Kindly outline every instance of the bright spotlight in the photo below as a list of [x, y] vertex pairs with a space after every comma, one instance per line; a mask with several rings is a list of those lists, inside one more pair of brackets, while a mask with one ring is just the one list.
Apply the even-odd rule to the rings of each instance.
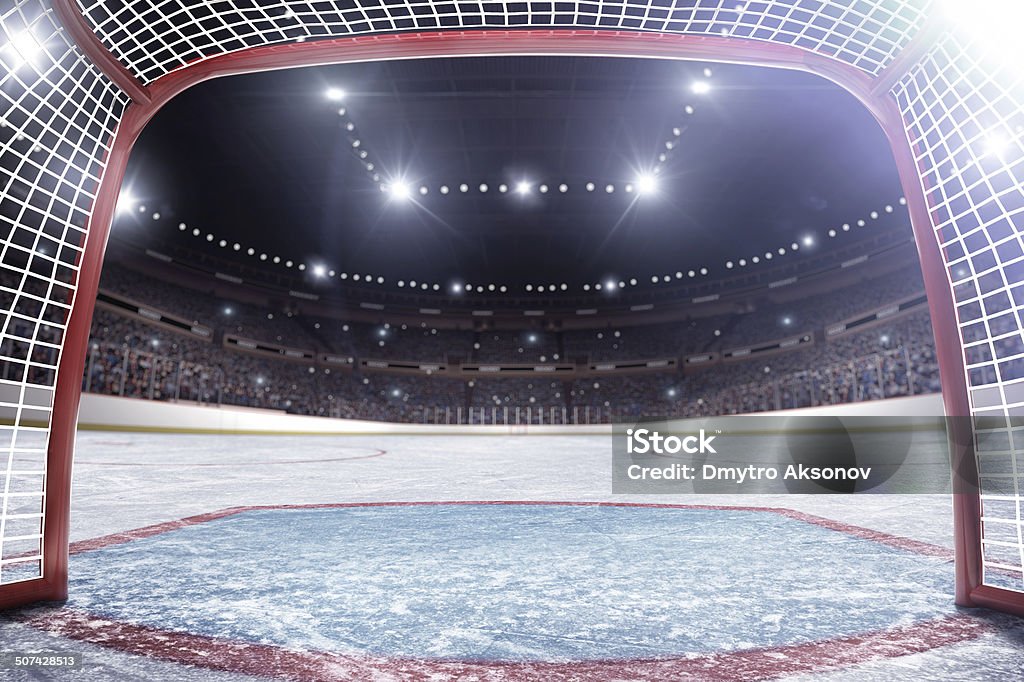
[[707, 81], [699, 80], [691, 83], [691, 91], [695, 94], [701, 95], [710, 92], [711, 88], [710, 84]]
[[119, 215], [124, 215], [133, 212], [135, 209], [136, 200], [129, 191], [125, 190], [119, 195], [116, 206], [116, 210]]
[[998, 132], [994, 132], [984, 136], [984, 149], [986, 154], [997, 157], [1001, 157], [1008, 148], [1010, 143], [1006, 136]]
[[409, 198], [411, 194], [409, 186], [404, 182], [399, 180], [391, 183], [388, 187], [389, 194], [393, 199], [405, 200]]
[[1024, 56], [1024, 47], [1019, 38], [1019, 27], [1024, 18], [1024, 8], [1018, 0], [986, 0], [982, 2], [965, 2], [961, 0], [941, 0], [941, 8], [948, 22], [975, 39], [977, 46], [993, 58], [1009, 62]]
[[334, 101], [341, 101], [344, 99], [346, 94], [344, 90], [335, 87], [331, 87], [326, 90], [325, 95], [329, 100]]
[[44, 47], [31, 31], [27, 29], [12, 36], [9, 44], [22, 63], [29, 64], [33, 64], [43, 51]]
[[802, 242], [805, 247], [810, 247], [814, 245], [814, 239], [812, 235], [807, 235], [803, 237]]
[[315, 277], [321, 278], [326, 276], [326, 267], [322, 265], [318, 264], [313, 266], [312, 271]]
[[657, 191], [657, 178], [652, 174], [646, 173], [637, 178], [635, 185], [638, 193], [642, 195], [651, 194]]
[[525, 195], [530, 192], [531, 186], [529, 182], [525, 181], [519, 181], [516, 186], [516, 192], [521, 195]]
[[461, 294], [463, 291], [463, 285], [457, 282], [451, 285], [451, 289], [452, 293], [457, 294]]

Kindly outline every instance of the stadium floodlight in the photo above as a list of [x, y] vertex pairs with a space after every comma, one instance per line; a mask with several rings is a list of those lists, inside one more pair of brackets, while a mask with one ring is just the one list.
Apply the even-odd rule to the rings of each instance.
[[36, 37], [31, 30], [26, 29], [11, 36], [10, 45], [21, 64], [16, 64], [15, 69], [22, 64], [33, 65], [44, 51], [44, 46]]
[[392, 198], [400, 200], [405, 200], [409, 198], [411, 194], [408, 184], [401, 180], [397, 180], [388, 185], [388, 192]]
[[463, 286], [460, 282], [456, 282], [451, 285], [451, 292], [454, 294], [459, 294], [463, 293]]
[[699, 80], [693, 82], [690, 88], [693, 93], [699, 95], [706, 94], [711, 91], [711, 86], [707, 81]]
[[516, 192], [519, 194], [524, 196], [530, 192], [531, 186], [529, 182], [524, 180], [520, 181], [516, 184]]
[[999, 158], [1005, 153], [1009, 146], [1009, 141], [1006, 136], [998, 132], [991, 132], [983, 137], [984, 154]]
[[802, 240], [804, 246], [809, 247], [813, 246], [815, 242], [813, 235], [805, 235]]
[[613, 291], [617, 288], [617, 284], [613, 279], [608, 279], [604, 286], [607, 291]]
[[1018, 0], [986, 0], [982, 2], [965, 2], [961, 0], [942, 0], [941, 7], [947, 21], [970, 37], [974, 38], [980, 49], [992, 57], [1008, 63], [1024, 55], [1024, 44], [1020, 41], [1018, 28], [1024, 19], [1024, 8]]
[[313, 265], [312, 271], [315, 277], [322, 278], [326, 276], [326, 272], [327, 270], [325, 266], [321, 264]]
[[329, 100], [334, 101], [341, 101], [345, 98], [346, 94], [344, 90], [339, 88], [334, 87], [330, 87], [326, 90], [325, 95]]
[[129, 190], [123, 190], [119, 196], [116, 206], [116, 210], [119, 215], [127, 215], [135, 210], [136, 199], [132, 195]]
[[640, 195], [646, 195], [656, 193], [658, 186], [656, 175], [649, 173], [644, 173], [637, 178], [635, 182], [636, 189]]

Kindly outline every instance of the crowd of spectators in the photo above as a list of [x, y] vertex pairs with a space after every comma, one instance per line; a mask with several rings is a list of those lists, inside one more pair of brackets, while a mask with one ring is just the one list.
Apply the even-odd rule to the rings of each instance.
[[185, 290], [180, 287], [169, 286], [167, 282], [124, 267], [116, 263], [108, 263], [103, 268], [101, 278], [101, 289], [131, 300], [174, 315], [189, 322], [211, 326], [218, 318], [223, 309], [213, 292], [200, 289]]
[[345, 356], [395, 359], [408, 361], [441, 363], [455, 358], [466, 359], [472, 351], [473, 332], [438, 328], [425, 322], [419, 324], [389, 323], [370, 324], [317, 317], [306, 320], [306, 328], [320, 339], [322, 347], [331, 352]]
[[452, 377], [359, 372], [249, 354], [171, 332], [100, 309], [93, 322], [93, 342], [82, 387], [87, 391], [157, 400], [184, 400], [286, 410], [293, 413], [379, 420], [421, 422], [469, 418], [473, 409], [522, 408], [519, 419], [526, 419], [525, 408], [531, 408], [535, 422], [538, 409], [585, 410], [588, 420], [626, 419], [641, 416], [691, 416], [740, 413], [842, 403], [938, 392], [938, 371], [928, 314], [923, 310], [869, 330], [760, 359], [724, 363], [686, 374], [675, 370], [627, 375], [613, 374], [573, 380], [550, 377], [457, 379]]
[[829, 342], [820, 341], [811, 346], [758, 359], [730, 362], [686, 375], [657, 373], [606, 378], [594, 384], [587, 404], [611, 409], [620, 418], [647, 416], [703, 416], [768, 411], [856, 402], [939, 392], [940, 386], [929, 315], [924, 309], [894, 321]]
[[909, 297], [923, 292], [924, 286], [919, 272], [911, 270], [892, 273], [836, 290], [798, 298], [797, 302], [775, 303], [763, 303], [751, 311], [738, 314], [729, 329], [715, 344], [715, 348], [729, 348], [782, 338], [793, 334], [819, 329], [830, 323], [842, 321], [858, 313]]
[[723, 331], [727, 330], [734, 315], [717, 315], [705, 317], [688, 319], [681, 322], [664, 323], [630, 327], [610, 326], [600, 329], [576, 330], [564, 332], [566, 354], [572, 358], [581, 358], [592, 362], [611, 361], [623, 359], [648, 359], [663, 358], [700, 353], [721, 345]]
[[821, 330], [826, 324], [924, 291], [919, 272], [896, 272], [828, 292], [804, 296], [794, 301], [780, 302], [761, 301], [729, 314], [689, 318], [678, 322], [631, 326], [609, 326], [599, 329], [556, 331], [528, 328], [517, 330], [452, 330], [422, 322], [418, 324], [391, 323], [383, 319], [375, 324], [305, 314], [297, 301], [259, 306], [219, 298], [210, 292], [171, 286], [155, 278], [115, 265], [105, 268], [100, 288], [224, 333], [291, 347], [352, 357], [443, 363], [452, 361], [521, 363], [629, 360], [672, 357], [736, 347]]
[[[643, 415], [690, 416], [739, 413], [869, 400], [939, 391], [938, 372], [929, 317], [924, 309], [829, 341], [823, 332], [827, 324], [921, 291], [920, 278], [896, 273], [867, 283], [783, 305], [763, 305], [755, 311], [650, 325], [566, 331], [536, 330], [452, 330], [421, 324], [368, 323], [302, 315], [297, 307], [269, 311], [166, 285], [123, 269], [105, 270], [101, 286], [138, 302], [215, 329], [212, 338], [194, 335], [108, 308], [97, 308], [83, 386], [87, 391], [155, 400], [183, 400], [283, 410], [300, 414], [393, 421], [423, 422], [488, 419], [546, 419], [573, 414], [577, 420], [627, 419]], [[531, 363], [582, 362], [673, 357], [779, 338], [781, 310], [793, 310], [787, 325], [794, 333], [809, 332], [815, 343], [774, 354], [724, 362], [684, 373], [676, 368], [625, 375], [614, 373], [570, 380], [552, 375], [521, 379], [481, 377], [470, 380], [445, 375], [399, 374], [361, 369], [360, 358], [408, 360], [422, 362]], [[298, 359], [246, 352], [219, 342], [225, 333], [312, 351], [312, 358]], [[319, 352], [342, 354], [353, 360], [346, 367], [319, 362]]]

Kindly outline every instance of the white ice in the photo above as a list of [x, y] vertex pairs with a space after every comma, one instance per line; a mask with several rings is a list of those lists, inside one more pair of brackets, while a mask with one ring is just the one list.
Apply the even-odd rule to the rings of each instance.
[[[617, 496], [611, 494], [611, 444], [606, 437], [488, 436], [435, 437], [421, 436], [305, 437], [180, 435], [84, 432], [79, 437], [75, 469], [71, 536], [75, 541], [234, 506], [355, 502], [478, 500], [624, 501], [662, 503], [751, 505], [789, 508], [940, 545], [952, 547], [950, 499], [941, 495], [885, 496]], [[976, 641], [944, 647], [910, 657], [872, 662], [859, 667], [813, 675], [823, 679], [903, 679], [911, 669], [915, 679], [1019, 679], [1024, 666], [1024, 628], [999, 618], [994, 632]], [[80, 679], [100, 680], [151, 679], [243, 679], [236, 675], [193, 670], [52, 637], [0, 619], [0, 638], [6, 650], [12, 646], [85, 651], [94, 665]]]

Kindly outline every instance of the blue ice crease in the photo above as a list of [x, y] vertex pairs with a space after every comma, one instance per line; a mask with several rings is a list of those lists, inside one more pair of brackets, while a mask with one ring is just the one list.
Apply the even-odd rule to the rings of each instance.
[[915, 554], [768, 512], [529, 505], [435, 505], [252, 511], [71, 557], [71, 606], [100, 616], [164, 629], [295, 648], [358, 654], [491, 661], [553, 661], [676, 656], [799, 643], [882, 629], [952, 613], [952, 567], [945, 560]]

